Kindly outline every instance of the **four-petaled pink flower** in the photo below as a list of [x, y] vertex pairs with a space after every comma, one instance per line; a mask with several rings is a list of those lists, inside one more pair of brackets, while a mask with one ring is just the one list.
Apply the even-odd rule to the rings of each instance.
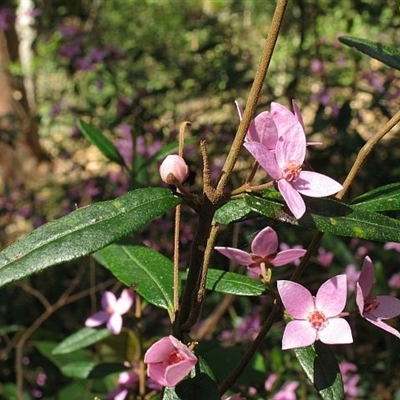
[[156, 382], [165, 387], [175, 386], [188, 375], [191, 370], [197, 363], [197, 357], [184, 344], [171, 335], [161, 339], [152, 345], [147, 351], [144, 357], [144, 361], [147, 365], [147, 375]]
[[294, 216], [298, 219], [302, 217], [305, 212], [306, 208], [304, 201], [301, 194], [311, 197], [324, 197], [336, 193], [342, 189], [342, 185], [327, 176], [311, 171], [303, 171], [302, 166], [305, 159], [306, 151], [306, 138], [303, 126], [299, 116], [295, 116], [291, 113], [292, 117], [289, 124], [285, 119], [286, 111], [282, 110], [286, 108], [281, 106], [273, 117], [278, 133], [279, 137], [276, 144], [275, 152], [272, 152], [262, 143], [250, 141], [243, 144], [246, 148], [266, 172], [277, 182], [278, 188]]
[[86, 319], [85, 326], [90, 327], [95, 327], [106, 323], [109, 330], [115, 334], [120, 334], [122, 327], [122, 315], [129, 311], [134, 301], [134, 295], [131, 289], [124, 289], [118, 299], [116, 297], [111, 291], [105, 291], [102, 296], [101, 303], [103, 310], [97, 312]]
[[393, 318], [400, 315], [400, 299], [390, 296], [381, 295], [377, 296], [371, 295], [371, 291], [375, 281], [375, 276], [374, 267], [371, 259], [367, 256], [364, 260], [363, 266], [356, 287], [356, 302], [361, 316], [371, 323], [399, 338], [400, 338], [400, 332], [381, 320]]
[[106, 395], [106, 400], [125, 400], [128, 396], [130, 391], [138, 384], [139, 380], [139, 375], [131, 371], [125, 371], [120, 373], [118, 377], [118, 387], [113, 390]]
[[293, 320], [288, 323], [283, 334], [282, 345], [282, 349], [288, 349], [308, 346], [312, 344], [317, 340], [327, 344], [339, 344], [352, 343], [353, 341], [350, 327], [347, 321], [340, 316], [345, 307], [347, 292], [347, 288], [346, 275], [338, 275], [328, 280], [321, 285], [315, 297], [303, 286], [295, 282], [283, 280], [277, 281], [277, 288], [283, 304], [287, 312]]
[[228, 247], [215, 247], [216, 250], [230, 259], [241, 265], [244, 265], [251, 269], [253, 273], [261, 273], [261, 266], [265, 269], [282, 266], [300, 258], [306, 253], [306, 249], [289, 249], [278, 252], [278, 238], [276, 232], [270, 227], [266, 227], [257, 234], [251, 244], [251, 253], [249, 253], [239, 249]]

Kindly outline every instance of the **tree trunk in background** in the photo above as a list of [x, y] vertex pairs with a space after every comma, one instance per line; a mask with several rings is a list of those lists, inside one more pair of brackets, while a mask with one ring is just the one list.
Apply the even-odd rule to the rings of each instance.
[[[46, 157], [40, 145], [38, 137], [38, 124], [35, 117], [35, 108], [32, 86], [28, 102], [27, 94], [22, 77], [10, 74], [10, 64], [20, 62], [19, 51], [19, 40], [16, 30], [15, 9], [10, 5], [0, 7], [0, 12], [10, 12], [10, 24], [4, 30], [0, 30], [0, 86], [1, 90], [0, 101], [0, 175], [3, 185], [10, 186], [21, 183], [25, 183], [28, 179], [32, 179], [38, 161], [44, 160]], [[23, 38], [26, 29], [31, 29], [29, 25], [19, 24], [19, 30]]]

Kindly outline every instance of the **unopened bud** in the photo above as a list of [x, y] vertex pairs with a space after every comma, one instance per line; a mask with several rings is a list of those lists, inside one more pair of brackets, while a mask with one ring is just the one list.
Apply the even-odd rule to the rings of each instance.
[[168, 155], [164, 160], [160, 166], [159, 170], [161, 178], [165, 183], [170, 184], [174, 184], [177, 180], [177, 182], [182, 183], [186, 180], [189, 174], [189, 169], [186, 163], [182, 157], [178, 155]]

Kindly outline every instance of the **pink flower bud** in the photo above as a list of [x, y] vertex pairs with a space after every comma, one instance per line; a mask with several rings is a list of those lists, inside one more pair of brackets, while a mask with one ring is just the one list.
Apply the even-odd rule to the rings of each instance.
[[177, 339], [170, 335], [169, 337], [164, 337], [152, 345], [147, 351], [144, 357], [144, 362], [148, 364], [147, 371], [148, 376], [160, 385], [168, 387], [177, 385], [190, 371], [197, 364], [197, 358], [186, 346]]
[[173, 184], [175, 180], [182, 184], [187, 178], [189, 174], [189, 169], [186, 163], [182, 157], [178, 155], [168, 155], [164, 160], [161, 165], [159, 169], [161, 178], [164, 182], [168, 184]]

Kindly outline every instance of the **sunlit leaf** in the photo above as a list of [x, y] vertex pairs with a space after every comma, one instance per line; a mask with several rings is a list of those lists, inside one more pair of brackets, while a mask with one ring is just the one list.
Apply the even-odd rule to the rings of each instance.
[[54, 265], [90, 254], [139, 229], [156, 217], [162, 215], [182, 201], [169, 190], [164, 188], [145, 188], [132, 191], [114, 200], [97, 203], [93, 205], [79, 209], [66, 216], [44, 225], [0, 252], [0, 286], [26, 277]]
[[379, 212], [400, 210], [400, 183], [395, 183], [383, 186], [382, 186], [372, 190], [354, 199], [352, 203], [352, 207], [358, 210]]

